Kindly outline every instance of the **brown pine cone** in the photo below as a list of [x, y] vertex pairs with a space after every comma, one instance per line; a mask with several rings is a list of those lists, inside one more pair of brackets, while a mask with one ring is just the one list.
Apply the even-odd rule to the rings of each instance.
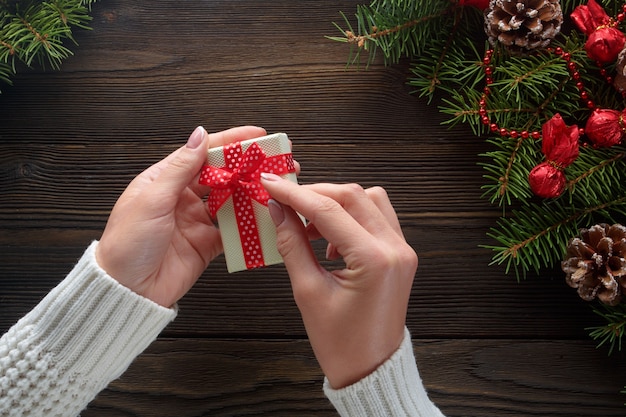
[[576, 288], [580, 297], [587, 301], [592, 301], [597, 297], [600, 301], [608, 305], [618, 305], [626, 288], [626, 227], [618, 224], [610, 226], [606, 224], [597, 224], [588, 229], [582, 229], [580, 237], [572, 238], [568, 244], [566, 259], [561, 263], [562, 269], [566, 274], [566, 281], [571, 287]]
[[615, 68], [616, 72], [613, 83], [614, 87], [622, 94], [626, 89], [626, 48], [624, 48], [618, 55]]
[[485, 14], [485, 30], [493, 47], [498, 41], [511, 50], [517, 52], [524, 52], [548, 46], [550, 42], [560, 31], [563, 20], [563, 15], [559, 0], [491, 0], [490, 5]]

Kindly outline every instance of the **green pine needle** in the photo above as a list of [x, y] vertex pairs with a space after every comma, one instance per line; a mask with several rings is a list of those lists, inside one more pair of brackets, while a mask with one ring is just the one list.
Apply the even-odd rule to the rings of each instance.
[[600, 303], [592, 306], [594, 313], [603, 318], [606, 323], [604, 325], [587, 328], [592, 339], [598, 342], [597, 347], [607, 345], [609, 355], [616, 350], [622, 351], [622, 339], [626, 330], [626, 304], [622, 303], [615, 306], [610, 306]]
[[92, 4], [96, 0], [62, 0], [38, 1], [32, 0], [10, 1], [6, 0], [0, 2], [0, 80], [10, 85], [12, 77], [16, 74], [16, 64], [21, 63], [29, 67], [36, 65], [45, 68], [59, 69], [63, 60], [72, 55], [72, 51], [66, 45], [67, 40], [76, 44], [73, 37], [72, 28], [88, 29], [91, 18], [89, 13]]

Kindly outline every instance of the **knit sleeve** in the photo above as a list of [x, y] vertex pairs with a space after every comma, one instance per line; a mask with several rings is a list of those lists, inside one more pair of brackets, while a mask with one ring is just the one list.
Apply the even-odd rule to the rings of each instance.
[[421, 380], [416, 364], [409, 330], [405, 328], [405, 335], [402, 343], [398, 350], [385, 362], [371, 374], [354, 384], [344, 388], [336, 390], [331, 387], [327, 379], [324, 383], [324, 392], [339, 413], [343, 417], [361, 416], [376, 417], [444, 417], [440, 410], [430, 401]]
[[93, 242], [66, 278], [56, 287], [29, 313], [0, 338], [0, 415], [5, 416], [76, 416], [108, 383], [121, 375], [135, 358], [147, 347], [176, 315], [176, 309], [168, 309], [138, 295], [120, 284], [104, 272], [96, 262], [94, 253], [98, 242]]

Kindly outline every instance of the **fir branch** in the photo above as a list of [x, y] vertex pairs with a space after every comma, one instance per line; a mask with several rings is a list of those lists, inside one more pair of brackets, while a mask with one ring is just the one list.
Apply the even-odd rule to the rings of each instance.
[[47, 65], [54, 69], [59, 69], [62, 61], [72, 55], [72, 51], [64, 44], [68, 40], [76, 44], [71, 30], [76, 27], [88, 30], [88, 23], [91, 19], [89, 13], [91, 4], [97, 0], [53, 0], [47, 1], [23, 0], [21, 1], [4, 1], [0, 3], [0, 80], [10, 84], [12, 78], [16, 72], [16, 64], [20, 63], [32, 68], [35, 64], [45, 69]]
[[516, 138], [508, 137], [491, 137], [486, 140], [495, 147], [494, 149], [480, 155], [488, 158], [490, 162], [481, 162], [480, 164], [487, 172], [483, 177], [489, 181], [482, 186], [485, 197], [489, 199], [491, 203], [500, 205], [504, 209], [517, 201], [529, 201], [533, 196], [528, 183], [528, 175], [532, 168], [544, 159], [539, 141], [531, 138], [525, 139], [520, 136]]
[[[444, 2], [431, 2], [426, 4], [418, 0], [410, 0], [401, 2], [374, 1], [369, 5], [358, 5], [355, 15], [358, 26], [357, 32], [353, 29], [346, 17], [342, 14], [348, 29], [343, 29], [335, 22], [335, 26], [342, 32], [342, 37], [328, 37], [333, 40], [347, 43], [358, 50], [354, 55], [351, 51], [352, 62], [357, 62], [362, 51], [369, 52], [379, 50], [383, 53], [386, 63], [397, 63], [402, 56], [412, 57], [420, 54], [428, 42], [434, 38], [433, 33], [438, 32], [443, 26], [450, 27], [449, 16], [455, 9], [454, 5]], [[368, 57], [368, 63], [372, 61], [374, 55], [370, 53]]]
[[11, 83], [11, 77], [13, 74], [13, 68], [8, 64], [1, 62], [0, 63], [0, 82], [3, 82], [9, 84]]
[[451, 48], [459, 27], [460, 21], [461, 23], [462, 14], [456, 12], [453, 26], [451, 32], [445, 41], [445, 43], [441, 49], [435, 65], [432, 70], [432, 74], [430, 77], [430, 84], [428, 88], [424, 93], [432, 98], [437, 85], [441, 84], [440, 75], [449, 51]]
[[48, 16], [33, 6], [26, 10], [23, 14], [17, 14], [16, 19], [20, 27], [16, 27], [17, 33], [21, 33], [20, 44], [21, 48], [17, 50], [20, 57], [28, 66], [31, 66], [34, 59], [38, 59], [43, 66], [44, 56], [54, 69], [58, 69], [62, 59], [66, 58], [72, 53], [63, 45], [62, 40], [70, 36], [71, 32], [68, 26], [63, 24], [60, 25], [56, 22], [50, 22]]
[[618, 352], [622, 350], [622, 339], [626, 330], [626, 304], [622, 303], [615, 306], [610, 306], [601, 303], [592, 306], [594, 312], [605, 320], [606, 324], [602, 326], [596, 326], [587, 328], [592, 339], [598, 342], [597, 346], [598, 348], [604, 345], [609, 345], [608, 355], [609, 355], [617, 348]]
[[[618, 165], [619, 162], [623, 160], [626, 155], [626, 151], [621, 146], [608, 150], [596, 150], [592, 148], [586, 148], [579, 154], [579, 158], [569, 171], [575, 172], [577, 176], [567, 182], [566, 188], [572, 193], [577, 192], [585, 195], [590, 199], [595, 199], [597, 196], [596, 190], [605, 188], [597, 186], [597, 181], [608, 182], [613, 182], [615, 187], [620, 187], [623, 180], [623, 176], [622, 172], [625, 168], [623, 163]], [[585, 188], [576, 190], [577, 185]]]
[[[483, 80], [483, 72], [481, 55], [472, 40], [464, 37], [460, 40], [456, 40], [450, 37], [441, 36], [441, 39], [434, 39], [430, 46], [426, 48], [418, 58], [412, 61], [410, 70], [412, 75], [409, 79], [408, 83], [420, 97], [428, 97], [429, 102], [433, 99], [435, 92], [439, 90], [443, 91], [450, 95], [458, 94], [462, 91], [476, 91]], [[455, 30], [459, 30], [459, 26], [455, 25]]]
[[[495, 201], [498, 196], [500, 206], [505, 200], [510, 206], [511, 202], [510, 193], [516, 191], [516, 188], [510, 186], [512, 173], [514, 167], [519, 168], [520, 164], [514, 165], [521, 147], [529, 139], [521, 137], [516, 138], [510, 138], [512, 143], [514, 144], [507, 160], [506, 161], [506, 165], [503, 171], [497, 180], [498, 185], [497, 193], [494, 194], [490, 200], [493, 204]], [[515, 198], [519, 200], [530, 197], [529, 193], [525, 190], [526, 186], [522, 189], [517, 189], [517, 191], [522, 191], [522, 193], [515, 193]]]
[[513, 212], [511, 218], [501, 218], [498, 224], [499, 228], [492, 228], [488, 235], [500, 243], [500, 245], [484, 245], [496, 252], [490, 264], [505, 264], [507, 274], [513, 266], [518, 278], [525, 276], [527, 271], [533, 270], [538, 273], [541, 268], [552, 267], [562, 259], [567, 243], [571, 237], [577, 235], [580, 223], [586, 225], [590, 223], [594, 216], [605, 219], [613, 217], [611, 213], [623, 215], [626, 211], [626, 196], [623, 189], [617, 195], [609, 197], [595, 206], [587, 207], [585, 203], [571, 206], [558, 203], [559, 199], [539, 204], [530, 203]]
[[[495, 70], [492, 76], [494, 81], [490, 86], [491, 93], [487, 103], [487, 113], [491, 120], [499, 126], [520, 131], [541, 130], [541, 125], [556, 113], [575, 122], [580, 108], [580, 94], [568, 71], [566, 62], [556, 55], [544, 54], [524, 58], [511, 56], [501, 51], [493, 56]], [[442, 113], [451, 115], [451, 119], [444, 123], [469, 123], [476, 134], [490, 133], [482, 123], [479, 112], [478, 101], [482, 98], [482, 94], [470, 91], [469, 84], [478, 91], [478, 86], [485, 83], [483, 71], [472, 71], [473, 81], [456, 87], [460, 92], [450, 92], [449, 98], [445, 99], [440, 109]], [[478, 58], [470, 67], [483, 66], [482, 59]], [[475, 117], [466, 117], [471, 114]]]
[[[501, 154], [496, 151], [486, 154], [491, 158], [491, 162], [483, 164], [491, 181], [503, 182], [502, 178], [495, 178], [501, 171], [507, 154], [515, 152], [517, 156], [516, 162], [512, 167], [507, 189], [508, 193], [503, 198], [508, 198], [507, 204], [511, 203], [509, 193], [525, 203], [521, 208], [512, 212], [510, 216], [501, 218], [497, 228], [492, 228], [488, 235], [501, 243], [501, 246], [488, 246], [497, 252], [492, 263], [506, 263], [508, 272], [513, 265], [519, 278], [519, 268], [523, 275], [530, 269], [537, 271], [542, 267], [550, 267], [561, 260], [569, 239], [578, 234], [579, 226], [588, 227], [593, 219], [602, 221], [613, 220], [626, 212], [626, 190], [623, 185], [626, 180], [626, 168], [624, 161], [626, 150], [624, 146], [618, 146], [608, 149], [581, 148], [578, 159], [565, 171], [573, 177], [567, 183], [568, 192], [558, 199], [536, 202], [532, 197], [527, 180], [533, 153], [538, 151], [531, 146], [521, 146], [513, 151], [513, 143], [497, 143], [490, 141], [503, 150]], [[492, 194], [491, 202], [497, 199], [495, 184], [484, 186]], [[525, 140], [522, 144], [532, 144], [532, 140]]]

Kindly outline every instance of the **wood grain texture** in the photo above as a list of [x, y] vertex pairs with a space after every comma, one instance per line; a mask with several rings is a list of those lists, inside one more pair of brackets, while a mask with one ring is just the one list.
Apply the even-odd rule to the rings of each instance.
[[[244, 343], [240, 340], [162, 339], [153, 344], [130, 368], [122, 378], [112, 383], [91, 405], [83, 416], [209, 416], [250, 416], [255, 415], [288, 416], [337, 416], [321, 392], [323, 379], [307, 341], [290, 339], [274, 340], [250, 340]], [[476, 340], [462, 339], [458, 340], [419, 340], [414, 343], [417, 363], [431, 397], [448, 416], [482, 417], [486, 415], [518, 417], [527, 416], [599, 416], [623, 416], [623, 400], [611, 392], [621, 389], [619, 379], [626, 369], [614, 361], [598, 355], [588, 344], [578, 341], [562, 341]], [[576, 380], [581, 373], [599, 384], [580, 383]]]
[[[31, 70], [20, 74], [0, 97], [0, 331], [5, 331], [66, 275], [89, 242], [98, 238], [114, 203], [129, 181], [139, 172], [183, 144], [197, 124], [214, 131], [242, 124], [262, 125], [270, 132], [286, 131], [294, 143], [294, 154], [303, 167], [300, 182], [358, 182], [365, 186], [384, 185], [397, 210], [406, 238], [421, 256], [407, 319], [413, 335], [423, 378], [434, 399], [449, 416], [620, 416], [626, 413], [619, 391], [626, 381], [622, 358], [595, 348], [584, 329], [599, 321], [565, 284], [560, 270], [542, 272], [519, 283], [497, 266], [490, 266], [487, 232], [501, 212], [482, 198], [483, 170], [477, 165], [488, 146], [463, 127], [447, 128], [436, 108], [410, 94], [406, 84], [407, 62], [385, 68], [379, 58], [367, 69], [346, 68], [348, 48], [324, 38], [338, 33], [332, 22], [341, 20], [340, 11], [352, 16], [358, 0], [305, 0], [173, 1], [103, 0], [93, 5], [93, 30], [78, 32], [74, 56], [57, 72]], [[96, 399], [85, 416], [147, 416], [336, 415], [321, 392], [322, 376], [311, 353], [283, 266], [227, 275], [223, 258], [217, 258], [181, 303], [179, 317], [131, 368]], [[315, 249], [322, 256], [324, 243], [316, 242]]]

